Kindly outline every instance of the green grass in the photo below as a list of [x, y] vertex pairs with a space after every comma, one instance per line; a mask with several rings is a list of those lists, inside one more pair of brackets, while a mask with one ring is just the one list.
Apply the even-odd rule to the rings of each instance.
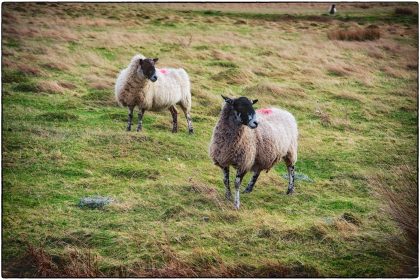
[[[418, 112], [417, 72], [406, 68], [417, 57], [417, 27], [410, 16], [394, 17], [389, 8], [378, 5], [363, 11], [347, 8], [346, 13], [333, 18], [304, 12], [296, 14], [229, 11], [207, 8], [184, 11], [157, 4], [4, 4], [2, 94], [3, 276], [38, 276], [33, 267], [24, 266], [28, 248], [42, 248], [65, 276], [83, 276], [81, 267], [87, 264], [86, 256], [96, 256], [96, 276], [252, 276], [390, 277], [402, 274], [398, 259], [390, 248], [390, 242], [401, 232], [382, 209], [383, 202], [375, 196], [374, 178], [383, 177], [383, 185], [398, 189], [399, 175], [392, 170], [406, 164], [412, 170], [417, 168]], [[287, 182], [283, 177], [287, 172], [283, 162], [261, 175], [253, 193], [241, 196], [241, 210], [235, 211], [231, 202], [225, 201], [222, 173], [208, 158], [208, 144], [222, 104], [221, 95], [258, 97], [257, 108], [275, 106], [287, 109], [296, 116], [300, 132], [297, 171], [313, 181], [297, 181], [295, 195], [286, 196]], [[185, 118], [179, 109], [179, 133], [171, 134], [171, 117], [169, 111], [145, 113], [142, 133], [126, 132], [127, 109], [118, 107], [114, 99], [113, 87], [117, 74], [138, 51], [149, 57], [159, 57], [158, 67], [184, 67], [192, 81], [194, 135], [188, 135]], [[381, 40], [369, 42], [336, 42], [327, 40], [327, 30], [358, 23], [376, 23], [381, 29]], [[78, 208], [79, 199], [87, 196], [104, 196], [113, 198], [115, 202], [103, 209]], [[55, 81], [65, 89], [59, 93], [40, 92], [40, 84], [44, 80]], [[43, 71], [41, 76], [26, 74], [24, 65]], [[367, 49], [383, 53], [385, 58], [370, 57]], [[69, 269], [70, 259], [78, 265]], [[340, 72], [342, 65], [348, 65], [348, 70]], [[392, 27], [397, 30], [394, 34], [386, 31]]]

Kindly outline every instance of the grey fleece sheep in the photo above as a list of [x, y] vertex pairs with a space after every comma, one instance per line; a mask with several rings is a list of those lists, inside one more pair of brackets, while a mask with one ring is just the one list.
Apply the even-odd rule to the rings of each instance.
[[253, 176], [244, 192], [246, 193], [251, 192], [259, 175], [262, 170], [268, 170], [273, 167], [276, 163], [283, 159], [288, 169], [289, 178], [288, 195], [294, 191], [294, 165], [297, 160], [298, 134], [297, 124], [294, 117], [288, 112], [283, 110], [274, 108], [264, 109], [260, 109], [255, 112], [252, 106], [257, 100], [252, 101], [245, 97], [234, 99], [223, 97], [226, 102], [221, 112], [219, 121], [214, 129], [209, 152], [214, 164], [218, 166], [223, 170], [224, 176], [224, 183], [226, 190], [226, 198], [231, 200], [231, 193], [229, 183], [229, 166], [233, 166], [237, 171], [235, 182], [235, 188], [236, 192], [234, 204], [236, 209], [240, 207], [239, 191], [242, 180], [245, 174], [249, 171], [253, 171]]
[[157, 58], [153, 59], [145, 58], [141, 55], [135, 55], [126, 69], [122, 70], [117, 79], [115, 87], [115, 94], [117, 102], [123, 106], [128, 107], [129, 111], [127, 130], [130, 131], [132, 122], [134, 107], [139, 107], [137, 132], [142, 130], [142, 118], [146, 110], [159, 111], [165, 109], [169, 109], [173, 118], [173, 127], [172, 132], [177, 132], [178, 127], [177, 122], [177, 111], [174, 105], [179, 104], [186, 117], [189, 132], [193, 134], [192, 120], [190, 115], [191, 105], [191, 96], [189, 76], [184, 69], [175, 69], [171, 68], [159, 69], [155, 68], [155, 64], [158, 60]]

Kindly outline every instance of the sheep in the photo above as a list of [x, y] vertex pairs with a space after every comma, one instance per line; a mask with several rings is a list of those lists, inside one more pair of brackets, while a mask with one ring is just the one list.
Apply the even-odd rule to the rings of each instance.
[[335, 6], [337, 5], [333, 4], [332, 4], [329, 9], [329, 14], [331, 15], [335, 15], [337, 11]]
[[139, 107], [137, 132], [142, 130], [142, 119], [146, 110], [157, 111], [168, 109], [171, 113], [173, 121], [172, 133], [176, 133], [178, 129], [176, 104], [180, 105], [186, 117], [189, 133], [193, 133], [192, 119], [190, 115], [191, 105], [191, 96], [189, 76], [183, 68], [178, 69], [168, 68], [160, 69], [154, 67], [159, 58], [150, 59], [138, 54], [133, 57], [127, 68], [121, 71], [116, 81], [115, 88], [115, 94], [118, 104], [129, 108], [127, 131], [131, 130], [134, 107]]
[[225, 104], [220, 114], [220, 118], [214, 129], [210, 145], [209, 152], [210, 156], [215, 164], [222, 169], [224, 177], [223, 181], [225, 186], [226, 194], [226, 199], [231, 200], [231, 193], [229, 183], [229, 166], [233, 166], [237, 170], [235, 182], [235, 193], [234, 208], [239, 209], [240, 203], [239, 190], [243, 178], [248, 171], [253, 171], [253, 176], [243, 193], [248, 193], [252, 191], [259, 176], [261, 171], [266, 170], [267, 172], [278, 162], [282, 159], [285, 161], [288, 171], [289, 180], [287, 194], [293, 193], [294, 189], [294, 167], [297, 160], [298, 136], [298, 130], [296, 121], [292, 114], [286, 111], [275, 108], [261, 109], [255, 112], [252, 106], [259, 100], [250, 100], [245, 97], [241, 97], [234, 99], [222, 96], [225, 100]]

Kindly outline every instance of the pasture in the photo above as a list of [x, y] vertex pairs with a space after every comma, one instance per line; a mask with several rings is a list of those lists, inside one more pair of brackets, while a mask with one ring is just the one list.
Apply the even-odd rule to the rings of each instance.
[[[373, 277], [415, 275], [417, 270], [411, 264], [404, 232], [390, 212], [384, 190], [401, 198], [396, 202], [417, 210], [417, 201], [406, 201], [406, 192], [417, 197], [418, 115], [418, 45], [417, 4], [368, 3], [340, 4], [336, 16], [325, 15], [329, 4], [128, 4], [2, 3], [2, 276], [298, 276]], [[208, 155], [208, 145], [223, 102], [220, 95], [259, 98], [256, 107], [278, 106], [293, 113], [299, 125], [299, 148], [295, 194], [287, 196], [286, 168], [283, 163], [260, 176], [253, 193], [241, 195], [241, 210], [234, 210], [233, 203], [225, 201], [221, 169], [213, 165]], [[125, 131], [128, 109], [118, 107], [114, 95], [115, 78], [136, 53], [159, 58], [158, 67], [182, 67], [189, 73], [192, 87], [192, 114], [194, 134], [189, 136], [183, 114], [178, 115], [179, 133], [171, 134], [172, 120], [169, 111], [145, 114], [142, 133]], [[336, 30], [362, 30], [373, 28], [380, 33], [380, 39], [361, 41], [337, 40]], [[78, 207], [80, 199], [89, 196], [111, 197], [114, 201], [100, 210]], [[405, 216], [411, 223], [418, 217]], [[248, 172], [243, 184], [251, 178]]]

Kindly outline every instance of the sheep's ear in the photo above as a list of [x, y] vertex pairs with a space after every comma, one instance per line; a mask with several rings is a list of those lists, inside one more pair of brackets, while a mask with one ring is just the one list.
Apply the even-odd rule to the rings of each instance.
[[233, 103], [233, 100], [229, 98], [222, 95], [221, 95], [223, 99], [224, 99], [226, 103], [231, 104]]
[[254, 104], [258, 102], [258, 99], [254, 99], [253, 101], [252, 99], [252, 104]]
[[155, 64], [159, 59], [157, 58], [155, 58], [153, 60]]

